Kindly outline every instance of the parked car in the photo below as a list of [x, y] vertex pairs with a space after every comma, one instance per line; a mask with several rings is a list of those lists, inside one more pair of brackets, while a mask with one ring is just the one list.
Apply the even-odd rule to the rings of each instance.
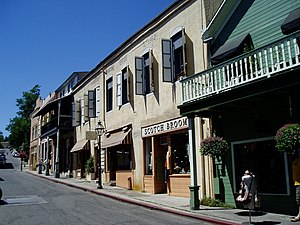
[[6, 163], [6, 158], [5, 154], [1, 153], [0, 156], [0, 165], [5, 165]]
[[20, 157], [20, 154], [18, 152], [14, 152], [13, 155], [13, 157], [17, 157], [15, 158]]

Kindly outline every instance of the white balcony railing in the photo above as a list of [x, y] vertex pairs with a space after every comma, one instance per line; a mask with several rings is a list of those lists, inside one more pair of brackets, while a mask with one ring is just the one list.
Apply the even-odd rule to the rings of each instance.
[[182, 104], [201, 99], [226, 91], [239, 86], [248, 84], [254, 81], [271, 76], [300, 65], [299, 60], [300, 33], [293, 35], [264, 47], [235, 58], [231, 60], [209, 69], [181, 80], [181, 88]]

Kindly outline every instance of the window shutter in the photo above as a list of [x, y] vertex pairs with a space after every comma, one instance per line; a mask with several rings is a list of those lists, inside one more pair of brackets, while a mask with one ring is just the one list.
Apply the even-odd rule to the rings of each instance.
[[150, 81], [150, 88], [151, 92], [154, 92], [155, 83], [154, 83], [153, 68], [153, 61], [152, 50], [149, 50], [149, 65]]
[[85, 122], [85, 117], [84, 102], [84, 97], [82, 97], [80, 102], [81, 110], [81, 123], [84, 124]]
[[130, 93], [131, 95], [130, 90], [130, 77], [129, 73], [130, 75], [129, 71], [129, 67], [127, 64], [126, 68], [127, 78], [127, 84], [126, 82], [127, 88], [127, 100], [129, 103], [130, 99]]
[[94, 118], [96, 117], [96, 113], [95, 110], [96, 112], [95, 105], [96, 105], [95, 102], [95, 90], [89, 90], [88, 93], [88, 117], [90, 118]]
[[75, 102], [72, 102], [72, 125], [73, 127], [77, 126], [76, 123], [76, 107]]
[[116, 89], [117, 93], [117, 106], [121, 106], [122, 104], [122, 73], [118, 73], [117, 76], [117, 85]]
[[186, 72], [187, 68], [186, 53], [186, 41], [185, 30], [186, 29], [182, 28], [182, 42], [183, 58], [183, 67], [184, 75], [187, 75], [187, 70]]
[[88, 103], [88, 94], [85, 94], [84, 97], [84, 121], [88, 121], [89, 119]]
[[101, 109], [100, 100], [100, 94], [101, 94], [100, 90], [100, 86], [99, 85], [96, 89], [96, 107], [95, 105], [96, 111], [96, 117], [98, 117], [100, 113], [100, 107]]
[[72, 126], [75, 127], [80, 125], [80, 106], [78, 102], [72, 102]]
[[172, 82], [173, 80], [173, 72], [172, 52], [172, 41], [169, 39], [162, 39], [162, 54], [163, 72], [163, 81], [166, 82]]
[[135, 86], [136, 94], [137, 95], [142, 95], [144, 94], [143, 85], [143, 81], [144, 77], [143, 72], [144, 67], [143, 66], [143, 61], [144, 61], [143, 57], [135, 57], [135, 68], [136, 82]]

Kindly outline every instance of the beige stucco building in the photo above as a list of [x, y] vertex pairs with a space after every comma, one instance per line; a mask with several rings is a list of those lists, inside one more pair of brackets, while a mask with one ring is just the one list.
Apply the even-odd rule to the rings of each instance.
[[[98, 121], [105, 124], [106, 132], [101, 138], [101, 154], [102, 180], [119, 186], [152, 193], [168, 193], [172, 195], [190, 197], [189, 186], [200, 186], [200, 195], [212, 196], [213, 185], [211, 160], [200, 156], [198, 149], [202, 138], [209, 134], [209, 119], [181, 117], [177, 107], [181, 101], [179, 80], [202, 71], [207, 68], [206, 48], [201, 39], [201, 34], [206, 24], [203, 1], [195, 0], [184, 0], [175, 2], [159, 15], [130, 37], [102, 61], [87, 75], [85, 80], [74, 91], [73, 124], [76, 128], [76, 143], [71, 151], [73, 155], [73, 175], [81, 178], [85, 176], [84, 164], [90, 155], [95, 156], [95, 165], [99, 160], [96, 153], [97, 141], [93, 132]], [[194, 128], [194, 146], [189, 146], [189, 133], [191, 120]]]

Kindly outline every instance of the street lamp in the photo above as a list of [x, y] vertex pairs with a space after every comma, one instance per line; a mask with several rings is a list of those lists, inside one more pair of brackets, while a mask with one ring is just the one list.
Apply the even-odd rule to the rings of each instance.
[[97, 163], [98, 169], [98, 182], [97, 189], [103, 189], [102, 185], [101, 176], [101, 137], [105, 132], [105, 128], [101, 122], [102, 121], [98, 121], [98, 123], [95, 129], [95, 131], [98, 137], [98, 165]]

